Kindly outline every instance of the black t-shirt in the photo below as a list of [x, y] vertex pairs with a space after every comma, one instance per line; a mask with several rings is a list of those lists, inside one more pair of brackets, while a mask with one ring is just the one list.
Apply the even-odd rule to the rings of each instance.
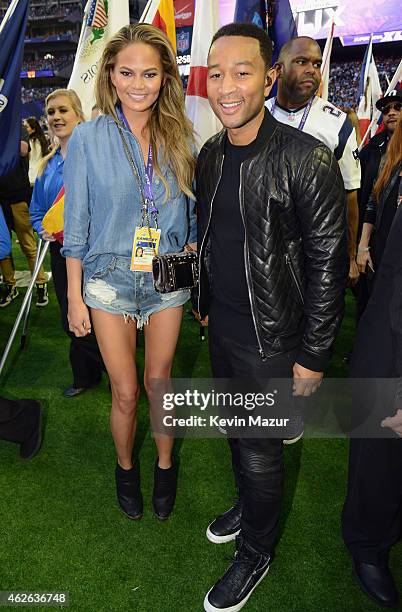
[[[28, 155], [24, 157], [20, 156], [19, 161], [14, 169], [6, 175], [0, 178], [0, 202], [3, 203], [12, 204], [24, 201], [29, 204], [30, 198], [29, 167], [29, 157]], [[21, 141], [25, 141], [28, 145], [29, 150], [29, 136], [26, 128], [22, 125], [21, 137]]]
[[245, 146], [234, 146], [226, 136], [225, 155], [221, 179], [212, 206], [212, 215], [210, 227], [211, 245], [211, 265], [212, 285], [211, 289], [212, 297], [209, 314], [210, 320], [214, 327], [218, 327], [220, 333], [224, 336], [248, 345], [257, 345], [257, 340], [251, 310], [249, 294], [246, 277], [244, 248], [245, 236], [245, 230], [240, 208], [239, 194], [240, 182], [240, 167], [243, 162], [255, 154], [256, 140]]

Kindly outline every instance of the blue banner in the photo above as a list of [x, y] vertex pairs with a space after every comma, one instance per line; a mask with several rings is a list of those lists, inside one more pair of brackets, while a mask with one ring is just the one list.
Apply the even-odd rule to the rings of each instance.
[[290, 5], [289, 0], [270, 0], [270, 24], [268, 30], [268, 32], [273, 43], [273, 64], [277, 61], [281, 47], [289, 40], [298, 36], [297, 30]]
[[250, 0], [236, 0], [236, 4], [234, 16], [234, 22], [250, 22], [266, 30], [267, 16], [267, 4], [266, 0], [255, 0], [250, 2]]
[[0, 141], [1, 145], [0, 158], [0, 176], [4, 176], [15, 167], [19, 159], [21, 130], [21, 89], [20, 74], [22, 63], [24, 42], [29, 0], [18, 0], [15, 8], [0, 34]]

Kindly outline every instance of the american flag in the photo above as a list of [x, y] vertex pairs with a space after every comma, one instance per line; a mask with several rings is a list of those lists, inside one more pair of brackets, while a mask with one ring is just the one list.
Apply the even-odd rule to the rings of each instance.
[[104, 0], [91, 0], [91, 2], [87, 22], [87, 26], [95, 28], [103, 28], [107, 26], [108, 20], [105, 7]]

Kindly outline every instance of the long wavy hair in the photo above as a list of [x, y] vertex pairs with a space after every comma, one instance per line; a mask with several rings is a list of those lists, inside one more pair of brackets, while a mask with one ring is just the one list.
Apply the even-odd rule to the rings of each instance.
[[29, 126], [33, 131], [29, 135], [29, 139], [33, 141], [36, 140], [38, 141], [41, 148], [42, 157], [46, 156], [49, 152], [49, 144], [43, 131], [39, 123], [35, 117], [32, 116], [25, 119], [25, 123], [29, 125]]
[[138, 43], [144, 43], [150, 45], [158, 52], [164, 73], [164, 83], [161, 88], [158, 98], [153, 107], [148, 120], [147, 127], [149, 131], [154, 163], [154, 170], [163, 183], [166, 191], [166, 199], [170, 194], [169, 186], [158, 164], [157, 148], [162, 147], [162, 161], [164, 165], [169, 165], [175, 175], [180, 190], [193, 199], [192, 186], [195, 169], [195, 144], [192, 125], [185, 114], [183, 89], [173, 49], [167, 37], [157, 28], [151, 25], [142, 23], [123, 27], [107, 42], [98, 69], [95, 87], [96, 104], [102, 113], [111, 115], [118, 121], [115, 107], [118, 102], [116, 90], [111, 80], [110, 73], [115, 65], [117, 54], [131, 44]]
[[[48, 108], [49, 102], [53, 99], [59, 96], [63, 96], [68, 98], [72, 108], [76, 115], [79, 123], [84, 122], [85, 118], [80, 99], [77, 94], [73, 89], [56, 89], [47, 96], [45, 102], [45, 108], [46, 114]], [[54, 144], [49, 154], [44, 157], [41, 161], [39, 165], [38, 172], [38, 176], [42, 175], [49, 161], [56, 153], [58, 148], [58, 143], [56, 138]]]
[[402, 160], [402, 118], [400, 117], [394, 132], [389, 141], [386, 153], [385, 163], [380, 174], [377, 179], [373, 189], [374, 195], [378, 203], [381, 193], [389, 181], [393, 172], [397, 166], [401, 164]]

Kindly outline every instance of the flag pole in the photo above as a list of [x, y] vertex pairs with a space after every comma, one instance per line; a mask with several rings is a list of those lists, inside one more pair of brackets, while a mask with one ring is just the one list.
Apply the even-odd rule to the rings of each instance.
[[[31, 292], [25, 311], [24, 319], [22, 329], [22, 333], [20, 341], [20, 346], [22, 350], [25, 346], [26, 340], [28, 333], [28, 326], [31, 307], [32, 298], [33, 292]], [[38, 274], [37, 270], [39, 270], [38, 266], [38, 262], [42, 248], [45, 243], [43, 239], [39, 237], [37, 248], [37, 252], [35, 260], [34, 270], [33, 274], [37, 279], [37, 274]]]
[[154, 0], [148, 0], [146, 5], [140, 18], [139, 23], [140, 23], [144, 22], [147, 16], [149, 10], [153, 1]]
[[10, 351], [17, 332], [19, 325], [26, 310], [28, 302], [30, 301], [32, 293], [36, 280], [37, 276], [45, 258], [50, 242], [46, 242], [42, 249], [40, 256], [37, 263], [37, 266], [32, 276], [30, 283], [28, 287], [21, 307], [16, 320], [13, 327], [7, 343], [0, 361], [0, 376], [1, 374]]
[[[396, 85], [399, 81], [401, 77], [402, 71], [402, 60], [401, 60], [387, 89], [384, 95], [384, 97], [388, 95], [389, 92], [395, 89]], [[377, 122], [380, 115], [381, 115], [381, 111], [377, 109], [375, 114], [374, 114], [372, 119], [362, 139], [361, 143], [358, 148], [359, 153], [364, 145], [364, 143], [373, 125]]]
[[6, 24], [14, 11], [19, 0], [12, 0], [6, 12], [0, 25], [0, 33], [2, 32]]

